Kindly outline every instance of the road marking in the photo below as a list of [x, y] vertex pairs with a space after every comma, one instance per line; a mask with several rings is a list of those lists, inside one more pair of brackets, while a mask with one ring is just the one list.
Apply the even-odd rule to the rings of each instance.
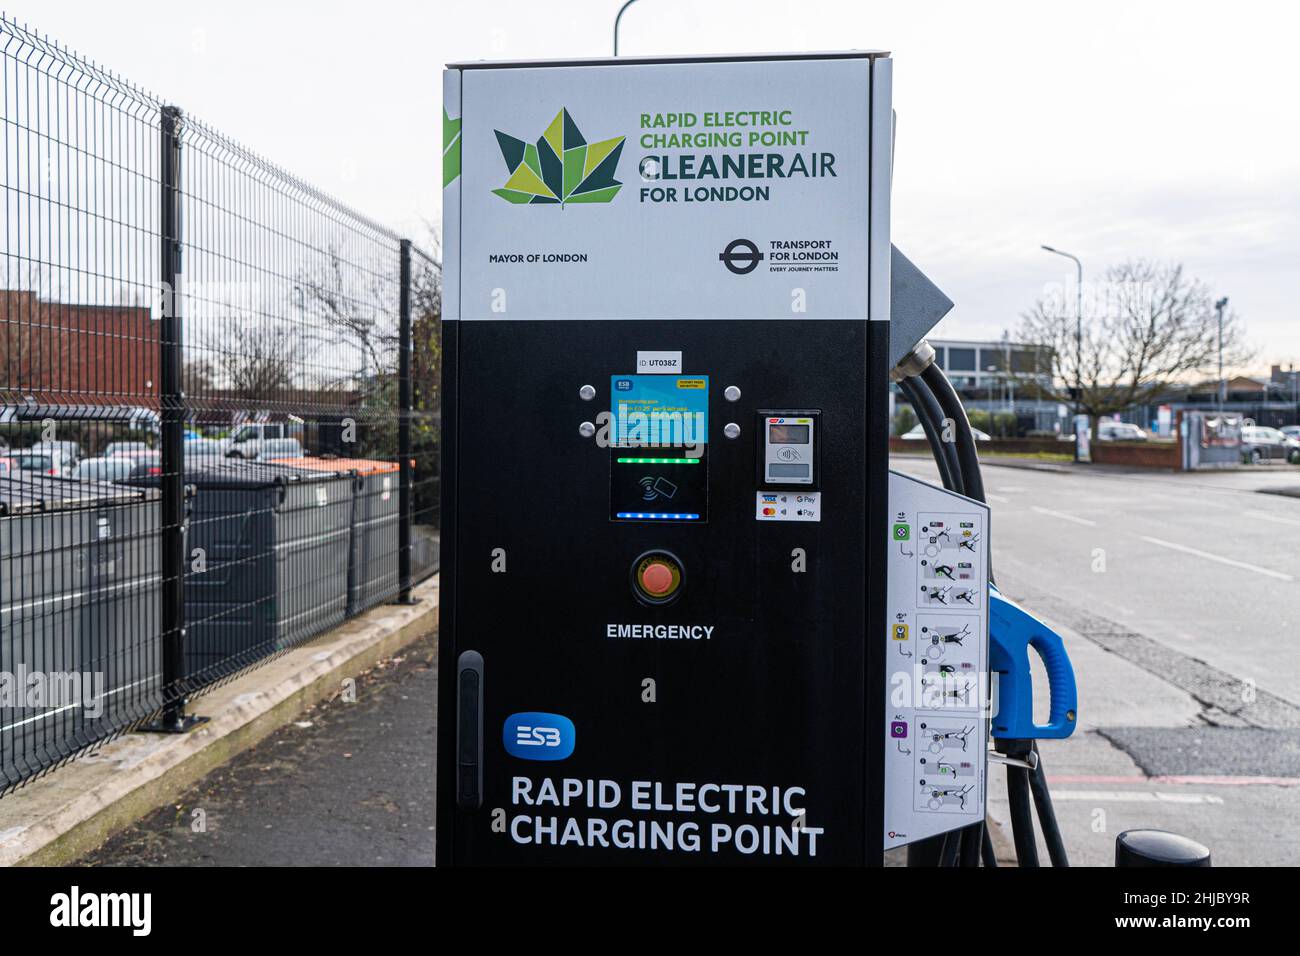
[[1140, 536], [1144, 541], [1174, 550], [1242, 569], [1248, 570], [1284, 581], [1294, 581], [1292, 575], [1203, 551], [1164, 540], [1148, 536]]
[[1278, 516], [1279, 515], [1258, 511], [1248, 510], [1242, 513], [1246, 516], [1268, 521], [1283, 523], [1291, 525], [1300, 526], [1300, 520]]
[[1011, 498], [991, 493], [986, 493], [986, 498], [990, 501], [1002, 504], [1010, 503]]
[[1049, 785], [1068, 784], [1095, 785], [1136, 784], [1218, 786], [1269, 786], [1292, 787], [1300, 786], [1300, 777], [1250, 776], [1240, 775], [1161, 775], [1148, 778], [1129, 775], [1048, 775]]
[[1044, 508], [1037, 506], [1031, 506], [1031, 510], [1037, 513], [1053, 517], [1070, 522], [1089, 527], [1095, 527], [1097, 522], [1066, 513]]
[[1300, 786], [1300, 778], [1290, 777], [1212, 775], [1173, 775], [1153, 778], [1156, 782], [1177, 785], [1261, 786], [1274, 786], [1289, 787]]
[[1053, 802], [1157, 802], [1183, 804], [1224, 804], [1224, 798], [1212, 794], [1190, 793], [1175, 793], [1159, 791], [1111, 791], [1089, 790], [1059, 790], [1052, 793]]

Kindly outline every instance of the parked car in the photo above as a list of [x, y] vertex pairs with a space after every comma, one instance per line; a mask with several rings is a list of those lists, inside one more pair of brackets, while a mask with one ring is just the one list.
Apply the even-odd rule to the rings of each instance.
[[71, 473], [72, 467], [67, 462], [62, 452], [55, 450], [18, 449], [10, 452], [9, 456], [19, 469], [56, 477], [66, 477]]
[[141, 452], [124, 452], [114, 455], [83, 459], [74, 471], [73, 476], [80, 478], [111, 481], [122, 480], [126, 478], [155, 477], [161, 474], [161, 454], [156, 451], [149, 450]]
[[115, 441], [110, 443], [104, 448], [103, 456], [112, 456], [126, 453], [141, 452], [146, 452], [150, 451], [149, 446], [144, 441]]
[[35, 453], [40, 454], [57, 453], [64, 468], [69, 469], [76, 465], [81, 456], [80, 447], [75, 441], [49, 441], [35, 443], [30, 450]]
[[185, 441], [183, 447], [185, 459], [218, 458], [224, 456], [226, 452], [225, 446], [221, 441], [202, 438], [192, 438]]
[[1279, 429], [1284, 435], [1291, 439], [1300, 441], [1300, 425], [1287, 425], [1289, 426], [1284, 426]]
[[[899, 436], [905, 440], [925, 440], [926, 436], [922, 424], [917, 424], [910, 430]], [[991, 440], [991, 436], [979, 429], [972, 427], [971, 431], [976, 441], [986, 441]]]
[[1244, 461], [1254, 464], [1258, 464], [1266, 460], [1283, 460], [1300, 465], [1300, 441], [1289, 438], [1279, 429], [1263, 426], [1244, 426], [1242, 430], [1242, 455]]
[[265, 461], [287, 458], [300, 458], [304, 456], [304, 451], [301, 444], [297, 439], [289, 438], [264, 440], [260, 442], [256, 460]]
[[120, 481], [131, 477], [137, 466], [135, 461], [124, 455], [106, 456], [82, 459], [73, 470], [72, 477], [82, 480], [113, 482]]
[[[112, 482], [143, 478], [155, 478], [162, 474], [160, 450], [127, 448], [117, 450], [112, 454], [106, 452], [103, 456], [83, 459], [73, 472], [73, 477]], [[223, 456], [224, 450], [220, 442], [207, 440], [192, 440], [184, 443], [183, 448], [187, 467], [196, 459], [218, 460]]]
[[[1136, 424], [1106, 420], [1101, 420], [1096, 430], [1097, 440], [1104, 441], [1145, 441], [1150, 439], [1150, 433]], [[1072, 429], [1066, 428], [1057, 434], [1057, 441], [1072, 442], [1076, 441], [1076, 436]], [[1087, 433], [1090, 440], [1094, 435], [1094, 430], [1090, 427]]]
[[1137, 424], [1112, 421], [1101, 421], [1098, 425], [1098, 441], [1147, 441], [1150, 435]]

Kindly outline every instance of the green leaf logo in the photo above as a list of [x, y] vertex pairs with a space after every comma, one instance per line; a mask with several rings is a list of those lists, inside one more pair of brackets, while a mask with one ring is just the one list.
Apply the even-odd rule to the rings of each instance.
[[460, 166], [461, 152], [461, 118], [451, 119], [444, 107], [443, 116], [443, 182], [444, 188], [459, 177], [461, 170]]
[[609, 203], [623, 186], [614, 177], [625, 137], [617, 137], [588, 144], [566, 109], [561, 109], [535, 144], [526, 142], [494, 129], [509, 175], [504, 186], [492, 192], [513, 204], [574, 203]]

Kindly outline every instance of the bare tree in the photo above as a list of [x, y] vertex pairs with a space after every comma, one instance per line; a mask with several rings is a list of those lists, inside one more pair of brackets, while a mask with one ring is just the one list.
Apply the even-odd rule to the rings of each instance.
[[222, 328], [219, 347], [212, 347], [207, 360], [195, 365], [228, 390], [230, 397], [246, 402], [270, 401], [293, 384], [294, 354], [290, 336], [283, 334], [269, 334], [262, 328], [240, 322], [232, 322]]
[[184, 393], [192, 397], [204, 396], [215, 389], [218, 372], [213, 362], [206, 359], [190, 360], [184, 362], [182, 375]]
[[0, 353], [3, 357], [3, 372], [0, 376], [0, 390], [17, 392], [22, 389], [31, 389], [31, 383], [40, 377], [33, 360], [34, 353], [33, 342], [33, 323], [27, 319], [18, 293], [5, 291], [0, 302]]
[[[354, 376], [364, 382], [396, 375], [398, 336], [396, 319], [397, 295], [395, 283], [390, 285], [360, 266], [347, 260], [337, 249], [331, 248], [328, 263], [319, 272], [300, 275], [297, 288], [304, 295], [313, 319], [303, 322], [297, 333], [307, 342], [324, 349], [339, 363], [338, 374], [345, 377]], [[349, 351], [360, 358], [361, 368], [345, 368]], [[389, 303], [391, 310], [378, 307], [378, 303]], [[392, 266], [395, 271], [397, 263], [395, 256]]]
[[14, 394], [5, 400], [5, 404], [16, 402], [26, 393], [45, 387], [55, 372], [55, 356], [57, 351], [51, 344], [57, 333], [53, 330], [49, 304], [41, 299], [42, 292], [49, 293], [48, 278], [40, 266], [34, 264], [26, 268], [16, 268], [5, 262], [2, 267], [3, 285], [0, 289], [0, 392]]
[[431, 229], [428, 240], [431, 256], [416, 254], [412, 265], [412, 381], [415, 407], [417, 411], [431, 415], [436, 423], [441, 407], [442, 337], [441, 330], [443, 297], [441, 252], [439, 238], [435, 230]]
[[[1046, 294], [1023, 316], [1019, 334], [1022, 340], [1047, 347], [1040, 353], [1051, 358], [1050, 384], [1026, 374], [1021, 385], [1038, 397], [1072, 404], [1074, 384], [1082, 379], [1081, 410], [1092, 419], [1119, 412], [1136, 405], [1148, 404], [1172, 384], [1203, 376], [1218, 363], [1218, 320], [1211, 291], [1203, 282], [1186, 274], [1182, 266], [1135, 259], [1110, 268], [1083, 316], [1082, 348], [1076, 344], [1076, 316], [1073, 298], [1059, 292]], [[1250, 357], [1239, 316], [1228, 311], [1223, 318], [1223, 350], [1225, 366], [1238, 365]], [[1046, 379], [1046, 369], [1033, 370]]]

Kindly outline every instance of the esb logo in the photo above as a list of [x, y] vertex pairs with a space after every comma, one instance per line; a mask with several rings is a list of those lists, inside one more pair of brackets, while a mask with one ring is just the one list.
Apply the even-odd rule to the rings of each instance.
[[503, 729], [503, 743], [507, 752], [513, 756], [527, 760], [552, 761], [566, 759], [574, 752], [576, 732], [573, 722], [564, 716], [543, 712], [520, 712], [512, 715], [506, 719]]

